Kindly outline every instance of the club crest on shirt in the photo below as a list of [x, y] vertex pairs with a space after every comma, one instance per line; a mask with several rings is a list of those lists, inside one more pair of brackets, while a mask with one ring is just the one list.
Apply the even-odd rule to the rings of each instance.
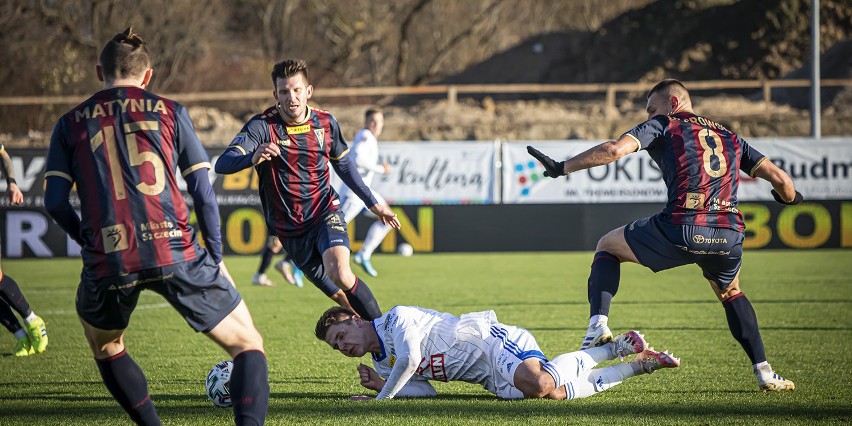
[[111, 253], [117, 251], [129, 249], [129, 244], [126, 229], [123, 223], [111, 226], [102, 228], [101, 231], [105, 253]]
[[320, 128], [322, 129], [316, 129], [315, 128], [314, 133], [317, 139], [319, 146], [319, 147], [322, 151], [324, 143], [324, 129]]
[[391, 355], [389, 359], [389, 366], [392, 368], [394, 366], [396, 359], [395, 355]]

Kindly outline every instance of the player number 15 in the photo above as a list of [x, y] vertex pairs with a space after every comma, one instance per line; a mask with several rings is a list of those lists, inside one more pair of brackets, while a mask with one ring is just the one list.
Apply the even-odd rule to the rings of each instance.
[[[154, 184], [141, 182], [136, 185], [137, 189], [144, 194], [153, 196], [161, 193], [165, 186], [165, 167], [163, 161], [156, 153], [149, 151], [139, 152], [135, 132], [150, 130], [157, 131], [159, 127], [159, 121], [141, 121], [124, 124], [124, 136], [127, 146], [130, 166], [140, 166], [146, 162], [150, 163], [154, 170]], [[122, 200], [126, 198], [126, 192], [119, 154], [116, 144], [115, 127], [107, 126], [90, 139], [91, 148], [94, 153], [101, 145], [105, 144], [106, 151], [116, 200]]]

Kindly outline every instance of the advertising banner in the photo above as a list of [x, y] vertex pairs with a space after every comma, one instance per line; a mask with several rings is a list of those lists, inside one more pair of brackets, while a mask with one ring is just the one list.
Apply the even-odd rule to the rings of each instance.
[[[647, 153], [639, 152], [628, 155], [611, 164], [573, 173], [569, 176], [553, 179], [543, 176], [543, 167], [527, 153], [526, 146], [531, 144], [554, 159], [560, 160], [572, 157], [599, 143], [599, 141], [536, 141], [504, 143], [502, 150], [503, 172], [503, 203], [600, 203], [665, 202], [667, 197], [660, 170]], [[822, 200], [852, 200], [852, 140], [836, 138], [819, 140], [803, 139], [756, 139], [747, 141], [792, 177], [798, 189], [807, 199]], [[740, 201], [772, 201], [770, 184], [762, 180], [751, 178], [741, 171]]]
[[[392, 253], [400, 242], [408, 242], [417, 253], [446, 252], [493, 252], [594, 250], [597, 241], [608, 231], [659, 211], [660, 205], [656, 203], [608, 204], [590, 204], [419, 205], [394, 206], [403, 228], [390, 232], [377, 252]], [[746, 226], [745, 249], [791, 249], [852, 248], [852, 201], [808, 201], [798, 206], [786, 206], [773, 202], [743, 202], [741, 208]], [[0, 211], [0, 230], [5, 258], [38, 257], [79, 257], [79, 247], [39, 208], [14, 208]], [[265, 243], [267, 234], [260, 206], [220, 206], [224, 252], [228, 254], [249, 255], [258, 253]], [[369, 218], [359, 217], [348, 225], [352, 250], [359, 250], [371, 222]]]
[[396, 143], [380, 142], [380, 162], [388, 162], [391, 171], [388, 175], [376, 175], [371, 186], [391, 204], [482, 204], [495, 202], [495, 156], [497, 149], [494, 143], [486, 142], [418, 142]]

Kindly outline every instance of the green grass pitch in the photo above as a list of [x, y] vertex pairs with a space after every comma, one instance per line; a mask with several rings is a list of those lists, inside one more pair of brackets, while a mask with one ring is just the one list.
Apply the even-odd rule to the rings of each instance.
[[[331, 302], [311, 286], [300, 289], [288, 285], [270, 268], [270, 276], [280, 283], [275, 289], [249, 285], [257, 257], [228, 257], [226, 261], [264, 338], [269, 362], [271, 393], [267, 424], [433, 425], [448, 424], [638, 424], [849, 424], [852, 420], [852, 251], [747, 251], [741, 276], [742, 287], [756, 308], [769, 360], [780, 374], [797, 382], [797, 391], [785, 394], [759, 393], [746, 355], [729, 334], [723, 310], [695, 265], [655, 274], [635, 265], [623, 265], [621, 287], [613, 303], [610, 325], [615, 332], [638, 328], [657, 349], [669, 349], [682, 358], [681, 368], [638, 377], [595, 397], [572, 401], [499, 401], [476, 385], [460, 383], [435, 384], [440, 396], [434, 399], [354, 402], [346, 400], [349, 395], [369, 393], [359, 387], [355, 368], [359, 360], [345, 358], [311, 336], [316, 319]], [[494, 308], [501, 322], [531, 329], [546, 355], [553, 356], [578, 349], [587, 321], [586, 283], [592, 253], [419, 254], [409, 258], [378, 254], [373, 262], [382, 275], [367, 280], [384, 310], [396, 305], [419, 305], [458, 314]], [[0, 332], [0, 425], [82, 425], [129, 424], [129, 419], [104, 389], [75, 314], [74, 299], [80, 268], [79, 260], [51, 259], [47, 260], [3, 260], [3, 271], [18, 280], [36, 312], [46, 319], [51, 343], [45, 353], [18, 359], [10, 355], [14, 340], [6, 331]], [[160, 297], [147, 291], [141, 298], [126, 335], [127, 349], [147, 374], [150, 391], [165, 425], [231, 424], [231, 410], [213, 407], [203, 395], [206, 372], [227, 355], [202, 335], [194, 333]]]

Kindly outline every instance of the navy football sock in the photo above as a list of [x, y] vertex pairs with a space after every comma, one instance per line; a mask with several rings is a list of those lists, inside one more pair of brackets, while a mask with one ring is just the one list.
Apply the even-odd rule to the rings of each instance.
[[10, 333], [14, 334], [23, 328], [21, 324], [7, 303], [0, 301], [0, 322]]
[[617, 292], [619, 286], [620, 276], [620, 260], [614, 255], [606, 251], [596, 252], [591, 268], [591, 271], [588, 282], [588, 298], [590, 305], [590, 316], [601, 315], [608, 315], [612, 298]]
[[759, 330], [755, 311], [743, 292], [728, 299], [723, 302], [729, 327], [733, 336], [741, 345], [749, 357], [753, 365], [762, 362], [766, 361], [764, 347]]
[[274, 255], [271, 249], [264, 245], [261, 255], [261, 262], [257, 271], [258, 274], [262, 274], [265, 273], [269, 266]]
[[270, 390], [268, 380], [268, 369], [266, 357], [263, 352], [256, 350], [251, 350], [238, 353], [233, 362], [233, 370], [230, 380], [230, 387], [234, 411], [235, 425], [263, 425], [267, 413]]
[[370, 321], [379, 318], [382, 314], [378, 304], [367, 284], [360, 279], [356, 277], [356, 283], [348, 290], [344, 291], [348, 299], [350, 304], [357, 314], [362, 318]]
[[5, 274], [0, 282], [0, 295], [15, 311], [25, 319], [31, 312], [30, 306], [27, 300], [24, 296], [15, 280]]
[[134, 422], [141, 425], [161, 425], [160, 421], [150, 397], [145, 376], [141, 369], [125, 350], [113, 356], [105, 359], [95, 359], [105, 385], [116, 400], [129, 415]]

